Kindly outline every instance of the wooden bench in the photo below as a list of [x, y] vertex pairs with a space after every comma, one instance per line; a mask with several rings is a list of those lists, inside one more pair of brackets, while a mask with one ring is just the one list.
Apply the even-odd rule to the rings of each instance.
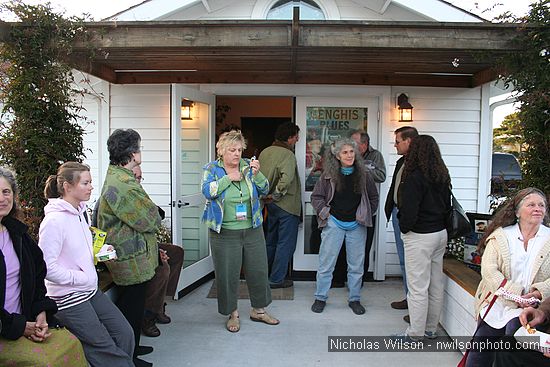
[[475, 292], [481, 279], [481, 275], [467, 266], [463, 263], [453, 258], [444, 258], [443, 270], [445, 275], [445, 294], [444, 303], [441, 316], [441, 324], [449, 336], [467, 336], [472, 335], [475, 330], [476, 322], [474, 314], [474, 298]]
[[462, 287], [462, 288], [473, 296], [474, 296], [480, 281], [481, 281], [481, 276], [480, 274], [463, 263], [453, 258], [445, 258], [443, 268], [444, 274], [448, 276], [452, 280]]

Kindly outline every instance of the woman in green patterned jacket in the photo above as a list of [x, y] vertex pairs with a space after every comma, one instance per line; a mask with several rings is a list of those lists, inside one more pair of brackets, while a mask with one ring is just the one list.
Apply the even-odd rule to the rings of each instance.
[[106, 263], [114, 282], [118, 285], [119, 296], [116, 304], [127, 319], [134, 331], [135, 342], [134, 361], [137, 367], [152, 364], [136, 358], [137, 355], [151, 353], [152, 347], [139, 347], [141, 321], [144, 313], [144, 308], [146, 284], [153, 276], [158, 263], [158, 246], [155, 234], [161, 222], [157, 207], [134, 177], [132, 169], [136, 166], [141, 164], [141, 137], [134, 129], [117, 129], [112, 133], [107, 142], [110, 161], [98, 206], [98, 227], [107, 232], [106, 241], [116, 249], [117, 259]]

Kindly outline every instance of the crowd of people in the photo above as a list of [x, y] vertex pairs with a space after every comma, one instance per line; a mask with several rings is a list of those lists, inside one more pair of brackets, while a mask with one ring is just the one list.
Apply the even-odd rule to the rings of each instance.
[[[48, 201], [36, 244], [19, 218], [15, 173], [0, 166], [0, 363], [5, 364], [35, 365], [37, 358], [54, 366], [61, 359], [73, 366], [153, 366], [140, 358], [154, 349], [140, 344], [142, 334], [153, 337], [161, 335], [155, 324], [172, 321], [165, 311], [165, 297], [174, 295], [183, 264], [183, 247], [157, 242], [156, 234], [164, 214], [141, 187], [141, 136], [133, 129], [116, 129], [107, 141], [110, 162], [100, 195], [90, 219], [86, 210], [93, 188], [89, 166], [75, 162], [65, 162], [46, 181], [44, 194]], [[296, 245], [298, 226], [302, 219], [301, 188], [294, 148], [299, 139], [299, 128], [291, 122], [279, 126], [272, 146], [263, 150], [259, 158], [242, 158], [247, 142], [239, 130], [223, 133], [216, 144], [217, 159], [204, 165], [201, 190], [206, 200], [203, 219], [209, 229], [209, 240], [214, 265], [218, 312], [227, 317], [225, 328], [233, 334], [241, 330], [237, 300], [242, 269], [250, 297], [250, 319], [273, 327], [281, 322], [266, 311], [272, 300], [271, 289], [293, 287], [288, 270]], [[447, 221], [451, 206], [451, 178], [434, 137], [420, 134], [414, 127], [406, 126], [395, 130], [395, 148], [399, 156], [384, 207], [387, 219], [392, 221], [406, 298], [389, 304], [394, 309], [408, 309], [408, 329], [391, 337], [412, 342], [436, 338], [444, 294], [443, 261], [447, 240]], [[520, 190], [500, 208], [484, 232], [480, 245], [482, 279], [475, 296], [478, 321], [475, 339], [511, 338], [525, 324], [542, 329], [550, 319], [550, 234], [547, 195], [534, 187]], [[354, 130], [350, 136], [334, 140], [324, 153], [322, 172], [311, 193], [311, 203], [322, 235], [312, 312], [323, 313], [331, 286], [347, 281], [349, 306], [356, 316], [367, 313], [361, 301], [361, 288], [367, 276], [379, 200], [379, 184], [387, 178], [383, 156], [371, 146], [367, 132]], [[502, 352], [470, 350], [465, 366], [518, 366], [527, 361], [533, 365], [548, 363], [548, 354], [523, 349]], [[90, 225], [107, 232], [108, 243], [116, 250], [117, 258], [104, 263], [117, 286], [117, 297], [114, 302], [99, 289]], [[33, 343], [42, 343], [44, 351], [39, 356], [33, 353]], [[509, 298], [494, 295], [502, 287]], [[57, 340], [64, 348], [53, 347], [49, 340]]]

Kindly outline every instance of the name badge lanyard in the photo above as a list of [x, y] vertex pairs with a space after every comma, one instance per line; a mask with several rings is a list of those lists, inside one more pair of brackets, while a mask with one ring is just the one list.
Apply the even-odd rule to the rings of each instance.
[[243, 201], [243, 193], [241, 189], [241, 185], [239, 181], [237, 186], [233, 180], [231, 183], [231, 184], [239, 190], [240, 196], [240, 202], [242, 205]]

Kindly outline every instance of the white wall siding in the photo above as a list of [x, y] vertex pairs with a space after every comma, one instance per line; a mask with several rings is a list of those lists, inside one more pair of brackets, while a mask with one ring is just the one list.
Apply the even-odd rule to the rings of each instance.
[[79, 113], [87, 119], [78, 122], [84, 129], [83, 142], [85, 155], [84, 162], [90, 166], [92, 178], [92, 184], [94, 188], [88, 205], [92, 208], [100, 192], [100, 188], [103, 182], [105, 171], [108, 165], [108, 154], [106, 154], [106, 141], [109, 131], [109, 83], [100, 79], [75, 70], [73, 72], [77, 86], [83, 91], [82, 98], [76, 101], [85, 109]]
[[[466, 211], [477, 211], [478, 205], [478, 195], [481, 134], [481, 88], [464, 89], [458, 88], [397, 87], [396, 87], [392, 87], [392, 98], [403, 92], [408, 94], [410, 103], [414, 106], [413, 113], [413, 122], [408, 124], [417, 128], [420, 134], [432, 135], [439, 144], [443, 157], [451, 175], [453, 190], [461, 204]], [[389, 126], [385, 127], [385, 144], [392, 147], [386, 156], [386, 161], [388, 177], [382, 188], [381, 205], [383, 206], [391, 183], [391, 179], [398, 156], [393, 145], [395, 139], [393, 131], [401, 126], [408, 125], [397, 121], [397, 112], [395, 111], [390, 122]], [[386, 275], [400, 275], [391, 220], [387, 227], [386, 236]], [[381, 225], [385, 225], [385, 218], [381, 216]], [[396, 110], [394, 101], [393, 109]]]
[[250, 0], [246, 1], [235, 1], [231, 2], [225, 1], [209, 1], [210, 12], [207, 12], [201, 1], [184, 8], [180, 9], [161, 17], [157, 20], [180, 20], [184, 19], [189, 20], [193, 19], [210, 20], [217, 20], [221, 19], [228, 20], [235, 20], [250, 19], [255, 2], [254, 0]]
[[[144, 180], [142, 183], [146, 191], [154, 202], [165, 210], [167, 217], [171, 216], [169, 204], [171, 199], [170, 188], [171, 179], [170, 172], [170, 85], [111, 85], [110, 112], [111, 117], [110, 132], [120, 128], [131, 128], [137, 131], [142, 137], [142, 168]], [[106, 150], [106, 141], [103, 143]]]
[[89, 95], [84, 101], [82, 105], [85, 109], [81, 115], [85, 116], [89, 121], [81, 121], [80, 124], [85, 130], [83, 137], [84, 152], [85, 156], [84, 163], [89, 165], [92, 177], [92, 184], [94, 188], [89, 205], [93, 204], [99, 194], [99, 190], [97, 188], [100, 183], [100, 165], [101, 156], [100, 151], [102, 143], [100, 140], [99, 130], [101, 121], [100, 119], [101, 113], [101, 101]]
[[[412, 12], [410, 10], [392, 2], [387, 8], [384, 13], [380, 12], [383, 2], [381, 1], [365, 1], [337, 0], [336, 3], [340, 13], [340, 20], [373, 20], [400, 21], [404, 20], [411, 21], [426, 21], [431, 19], [419, 13]], [[365, 3], [364, 7], [357, 3]]]

